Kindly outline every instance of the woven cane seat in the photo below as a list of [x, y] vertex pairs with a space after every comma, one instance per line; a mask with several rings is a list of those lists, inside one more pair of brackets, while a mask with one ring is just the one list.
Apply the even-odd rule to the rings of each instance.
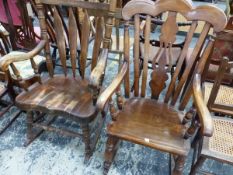
[[214, 120], [214, 131], [213, 136], [209, 138], [207, 137], [204, 138], [202, 154], [207, 155], [205, 156], [211, 157], [215, 159], [219, 159], [224, 160], [230, 163], [233, 163], [233, 120], [231, 119], [220, 117], [214, 117], [213, 122]]
[[[218, 92], [215, 102], [216, 104], [233, 105], [233, 88], [229, 87], [230, 86], [221, 85], [218, 91]], [[204, 98], [206, 103], [207, 103], [213, 86], [213, 83], [207, 83], [207, 81], [204, 85], [205, 89], [204, 95], [205, 93], [205, 98]]]

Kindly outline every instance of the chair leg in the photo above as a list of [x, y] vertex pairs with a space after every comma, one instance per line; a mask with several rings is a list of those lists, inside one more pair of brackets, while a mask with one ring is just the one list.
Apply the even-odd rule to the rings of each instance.
[[28, 111], [27, 114], [27, 120], [26, 118], [27, 122], [27, 144], [26, 145], [30, 144], [32, 142], [33, 136], [33, 112], [32, 111]]
[[82, 127], [83, 136], [83, 140], [85, 145], [85, 156], [84, 163], [88, 163], [87, 162], [91, 156], [92, 152], [91, 149], [90, 140], [90, 136], [89, 125], [87, 124], [83, 124]]
[[[33, 121], [34, 119], [33, 114], [35, 114], [31, 111], [28, 111], [27, 114], [27, 141], [24, 145], [24, 146], [28, 146], [31, 143], [38, 137], [43, 133], [44, 129], [42, 128], [37, 128], [37, 129], [34, 133], [33, 127], [33, 123], [37, 121]], [[50, 125], [55, 119], [55, 117], [53, 117], [45, 123], [47, 124], [45, 125]], [[44, 115], [40, 117], [42, 117], [45, 115], [43, 114]]]
[[105, 152], [104, 170], [103, 174], [106, 175], [107, 175], [108, 172], [115, 156], [119, 142], [119, 139], [113, 136], [111, 136], [109, 135], [107, 140]]
[[195, 165], [191, 167], [191, 170], [190, 175], [195, 175], [200, 167], [201, 167], [206, 159], [205, 157], [201, 156], [196, 160], [198, 161], [194, 164]]
[[177, 158], [175, 160], [175, 166], [173, 170], [172, 175], [182, 175], [183, 170], [185, 162], [186, 157], [184, 156], [177, 156]]

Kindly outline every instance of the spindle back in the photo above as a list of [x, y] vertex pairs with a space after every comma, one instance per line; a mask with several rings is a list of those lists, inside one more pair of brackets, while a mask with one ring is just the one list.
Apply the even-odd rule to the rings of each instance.
[[[213, 6], [207, 5], [196, 7], [188, 0], [159, 0], [155, 2], [151, 0], [132, 0], [126, 4], [122, 11], [123, 18], [128, 21], [134, 18], [134, 51], [133, 55], [134, 63], [134, 77], [133, 92], [134, 96], [147, 97], [147, 89], [148, 83], [151, 90], [151, 98], [156, 99], [160, 99], [161, 95], [161, 92], [164, 92], [163, 102], [175, 105], [182, 91], [184, 84], [191, 79], [192, 68], [198, 65], [201, 70], [210, 52], [214, 43], [210, 40], [204, 50], [203, 49], [209, 32], [212, 27], [215, 32], [221, 31], [226, 24], [226, 17], [223, 11]], [[174, 74], [171, 78], [168, 73], [171, 69], [172, 63], [171, 61], [173, 56], [171, 50], [172, 45], [176, 43], [178, 39], [178, 33], [179, 29], [177, 22], [178, 15], [183, 16], [188, 21], [192, 22], [185, 37], [185, 42], [178, 59]], [[151, 38], [156, 36], [151, 33], [151, 18], [163, 14], [167, 14], [165, 21], [162, 25], [158, 37], [160, 44], [160, 46], [152, 61], [153, 70], [149, 79], [148, 72], [149, 47]], [[125, 27], [125, 61], [129, 61], [129, 28], [127, 24]], [[140, 62], [139, 56], [139, 45], [140, 35], [143, 35], [145, 39], [144, 50], [144, 58], [143, 62]], [[141, 33], [140, 26], [140, 15], [146, 15], [146, 21], [144, 33]], [[125, 82], [125, 90], [126, 96], [130, 96], [130, 91], [129, 70]], [[194, 44], [193, 50], [187, 62], [187, 56], [188, 49]], [[200, 34], [197, 39], [193, 39], [197, 28], [200, 30]], [[180, 75], [181, 69], [185, 63], [185, 68], [182, 75]], [[140, 66], [144, 67], [140, 75]], [[205, 22], [201, 26], [199, 21]], [[165, 52], [166, 57], [162, 57]]]
[[[113, 18], [116, 7], [115, 0], [112, 0], [108, 3], [102, 2], [93, 2], [78, 0], [71, 0], [67, 1], [59, 0], [36, 0], [36, 6], [41, 29], [41, 36], [43, 40], [48, 40], [48, 35], [45, 16], [45, 12], [44, 7], [48, 8], [50, 6], [53, 17], [53, 28], [55, 32], [55, 38], [64, 75], [67, 76], [68, 72], [67, 67], [69, 57], [72, 71], [73, 78], [76, 74], [77, 63], [82, 78], [86, 77], [85, 76], [85, 71], [87, 62], [87, 58], [90, 35], [91, 27], [88, 11], [94, 11], [96, 25], [95, 26], [96, 33], [94, 36], [94, 45], [92, 51], [92, 62], [91, 69], [94, 69], [97, 63], [100, 51], [100, 47], [109, 48], [111, 39], [111, 35], [113, 22]], [[45, 49], [46, 61], [50, 76], [54, 74], [50, 52], [49, 42], [47, 42]], [[83, 9], [84, 14], [83, 21], [81, 28], [78, 25], [78, 14], [80, 8]], [[61, 7], [64, 7], [65, 12], [61, 13]], [[76, 51], [81, 48], [80, 53]], [[105, 23], [105, 29], [103, 28]], [[67, 47], [69, 49], [67, 52]]]

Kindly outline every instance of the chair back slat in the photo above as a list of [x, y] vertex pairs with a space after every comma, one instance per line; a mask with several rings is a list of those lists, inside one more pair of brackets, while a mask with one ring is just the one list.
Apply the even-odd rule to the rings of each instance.
[[140, 21], [139, 16], [140, 15], [136, 14], [134, 20], [134, 56], [133, 54], [134, 58], [134, 94], [137, 98], [139, 95], [139, 66], [139, 43], [140, 27]]
[[[56, 64], [59, 58], [65, 76], [71, 72], [67, 69], [71, 67], [73, 77], [76, 77], [77, 67], [82, 78], [85, 78], [85, 72], [87, 68], [89, 71], [89, 65], [91, 65], [91, 70], [93, 70], [97, 64], [99, 56], [102, 51], [101, 47], [108, 50], [110, 46], [111, 36], [113, 24], [113, 20], [116, 10], [116, 0], [111, 0], [107, 2], [94, 2], [79, 0], [62, 1], [58, 0], [38, 0], [36, 3], [36, 10], [40, 23], [42, 39], [48, 41], [49, 32], [53, 37], [53, 29], [55, 32], [55, 37], [51, 46], [55, 49], [52, 56], [58, 59], [53, 60]], [[50, 52], [50, 43], [46, 42], [45, 54], [46, 56], [46, 62], [51, 76], [53, 76], [53, 69], [52, 58]], [[95, 29], [91, 31], [92, 16], [94, 18]], [[91, 50], [92, 59], [87, 58]], [[89, 14], [92, 10], [96, 12], [91, 16]], [[58, 47], [58, 56], [56, 52]], [[90, 62], [86, 62], [90, 60]]]
[[148, 71], [148, 67], [149, 51], [149, 46], [151, 25], [151, 16], [147, 15], [146, 19], [145, 34], [145, 40], [144, 51], [145, 51], [143, 63], [142, 81], [141, 88], [141, 97], [145, 97], [146, 91], [147, 79]]
[[73, 10], [70, 6], [69, 11], [69, 38], [70, 54], [71, 64], [73, 75], [74, 78], [76, 75], [76, 67], [77, 51], [77, 44], [78, 32], [76, 20], [73, 12]]
[[100, 50], [100, 48], [103, 38], [103, 25], [104, 21], [103, 17], [96, 17], [96, 31], [93, 52], [92, 57], [92, 61], [91, 70], [93, 70], [97, 63]]
[[[196, 67], [203, 67], [203, 63], [206, 62], [206, 54], [210, 53], [209, 47], [204, 54], [202, 51], [204, 46], [209, 32], [212, 27], [215, 32], [222, 31], [226, 23], [226, 17], [223, 11], [215, 7], [206, 5], [199, 7], [194, 7], [190, 1], [186, 0], [161, 0], [154, 2], [150, 0], [132, 0], [125, 5], [122, 11], [123, 18], [128, 21], [134, 18], [134, 25], [135, 29], [134, 38], [134, 53], [133, 57], [134, 61], [134, 83], [132, 89], [134, 96], [148, 97], [150, 91], [151, 98], [162, 101], [171, 105], [175, 105], [181, 94], [186, 91], [184, 85], [192, 81], [192, 77]], [[181, 15], [191, 24], [188, 28], [187, 34], [184, 37], [179, 35], [180, 26], [178, 26], [177, 20]], [[161, 27], [157, 27], [155, 32], [151, 34], [151, 20], [161, 15], [162, 13], [164, 22], [161, 23]], [[184, 39], [183, 46], [178, 48], [179, 53], [174, 54], [175, 47], [183, 37]], [[196, 38], [195, 32], [200, 29], [200, 35]], [[140, 25], [145, 25], [143, 32], [140, 32]], [[152, 50], [154, 46], [158, 47], [154, 50]], [[215, 19], [211, 19], [214, 14]], [[150, 88], [146, 88], [148, 83]], [[143, 18], [139, 18], [139, 16], [143, 16]], [[146, 18], [146, 22], [142, 21]], [[153, 43], [156, 39], [157, 43]], [[152, 70], [148, 70], [149, 66]]]
[[[127, 23], [125, 24], [124, 33], [124, 60], [128, 62], [129, 62], [130, 56], [130, 43], [129, 28], [129, 23]], [[128, 65], [128, 69], [126, 73], [124, 84], [125, 83], [124, 89], [125, 87], [125, 96], [128, 97], [130, 96], [130, 83], [129, 78], [130, 80], [129, 69], [129, 63]]]
[[84, 18], [82, 27], [81, 46], [81, 50], [80, 61], [80, 65], [81, 75], [83, 79], [85, 75], [85, 73], [86, 61], [88, 49], [89, 40], [90, 30], [90, 25], [89, 16], [87, 12], [88, 11], [85, 11], [84, 16]]
[[174, 90], [176, 83], [176, 81], [179, 75], [180, 69], [181, 71], [182, 66], [184, 63], [186, 55], [187, 55], [188, 49], [193, 38], [193, 36], [197, 26], [197, 21], [196, 21], [192, 22], [192, 23], [188, 32], [184, 46], [181, 52], [179, 60], [176, 66], [176, 69], [173, 75], [173, 77], [170, 84], [169, 85], [168, 90], [165, 97], [165, 102], [166, 104], [169, 100]]
[[63, 71], [66, 77], [67, 74], [66, 57], [66, 47], [64, 34], [65, 32], [62, 21], [58, 12], [56, 8], [54, 8], [54, 25], [57, 42], [57, 45], [59, 53], [61, 63], [63, 68]]
[[[210, 39], [206, 45], [205, 49], [202, 51], [201, 58], [199, 58], [200, 62], [199, 60], [198, 66], [194, 67], [194, 71], [193, 75], [195, 75], [197, 73], [201, 75], [202, 75], [205, 69], [208, 64], [210, 56], [211, 51], [212, 52], [214, 44], [214, 42], [213, 38], [210, 38]], [[181, 99], [180, 98], [179, 110], [183, 111], [188, 103], [189, 103], [190, 98], [192, 94], [192, 82], [194, 77], [191, 77], [191, 81], [187, 81], [186, 84], [187, 90], [185, 91], [184, 92]]]
[[189, 77], [191, 71], [198, 56], [201, 51], [201, 50], [211, 27], [209, 23], [205, 23], [205, 24], [201, 33], [196, 44], [190, 57], [189, 60], [188, 64], [187, 64], [182, 76], [175, 90], [174, 94], [172, 98], [171, 105], [175, 105], [176, 102], [178, 98], [183, 87], [183, 86]]

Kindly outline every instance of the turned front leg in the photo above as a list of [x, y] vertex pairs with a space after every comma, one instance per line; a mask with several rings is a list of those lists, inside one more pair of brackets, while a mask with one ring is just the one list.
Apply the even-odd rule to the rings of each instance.
[[117, 149], [119, 139], [113, 136], [110, 136], [109, 134], [108, 139], [106, 145], [105, 154], [104, 169], [104, 170], [103, 174], [106, 175], [107, 175], [108, 172], [115, 156]]
[[83, 139], [85, 146], [85, 158], [84, 163], [86, 163], [89, 159], [90, 158], [92, 153], [91, 151], [90, 138], [90, 134], [89, 125], [87, 124], [83, 124], [82, 127]]

